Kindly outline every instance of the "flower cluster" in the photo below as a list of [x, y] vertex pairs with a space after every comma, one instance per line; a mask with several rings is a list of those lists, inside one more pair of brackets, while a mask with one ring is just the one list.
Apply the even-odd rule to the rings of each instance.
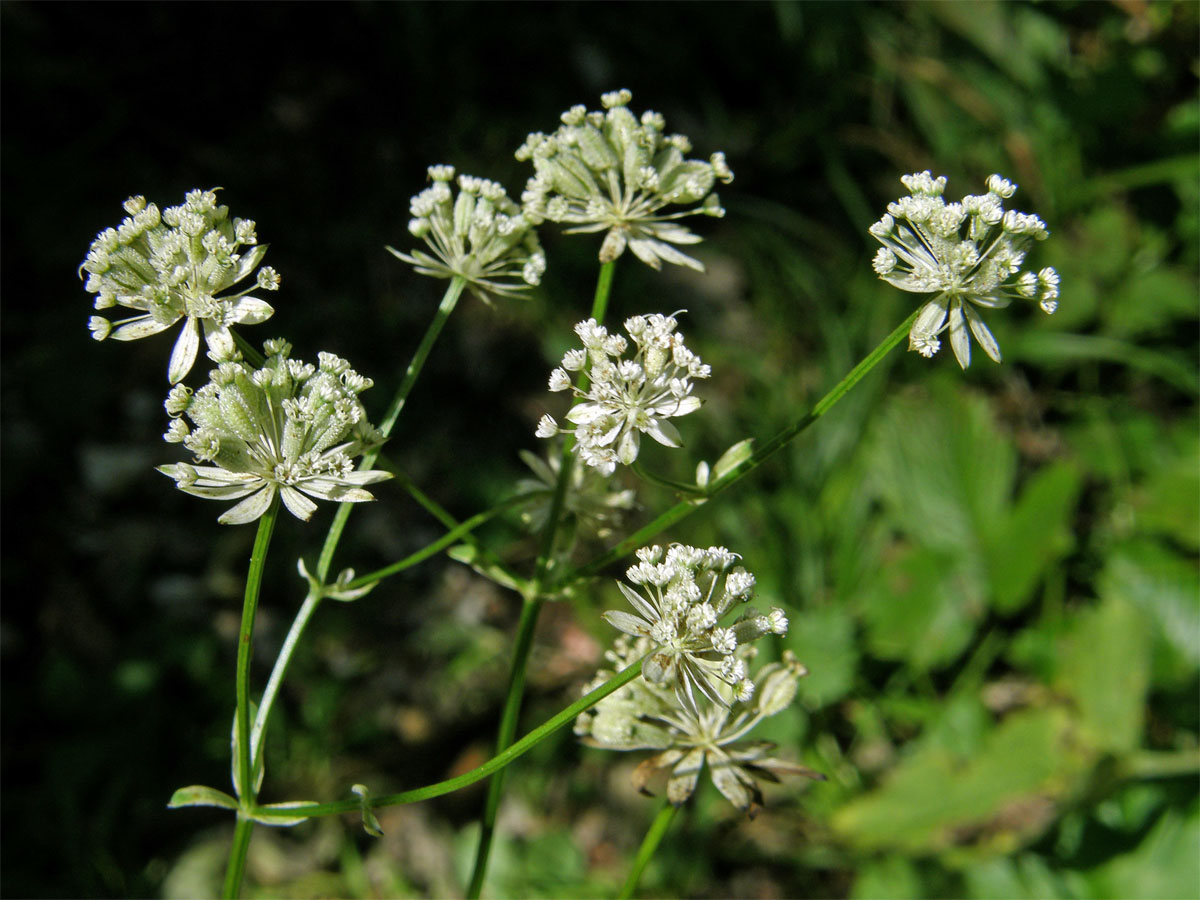
[[[168, 379], [174, 385], [189, 373], [197, 357], [201, 327], [212, 358], [217, 362], [239, 358], [229, 326], [236, 324], [259, 324], [270, 317], [274, 309], [264, 301], [247, 295], [253, 287], [231, 295], [215, 296], [247, 278], [260, 263], [268, 247], [258, 244], [253, 220], [229, 219], [227, 207], [217, 205], [216, 190], [196, 190], [187, 193], [184, 204], [162, 210], [139, 195], [128, 199], [123, 206], [128, 215], [117, 228], [104, 229], [93, 242], [79, 272], [87, 271], [86, 290], [97, 295], [94, 302], [96, 310], [120, 306], [139, 311], [139, 315], [112, 322], [100, 316], [91, 316], [89, 326], [95, 339], [133, 340], [161, 332], [187, 317], [170, 357]], [[267, 291], [277, 290], [280, 279], [272, 268], [266, 266], [257, 272], [255, 287]]]
[[[633, 489], [613, 489], [611, 481], [594, 468], [585, 466], [573, 466], [563, 499], [563, 514], [573, 518], [577, 531], [603, 540], [611, 536], [615, 528], [620, 527], [625, 513], [634, 507], [635, 493]], [[522, 522], [535, 533], [540, 533], [547, 522], [562, 463], [561, 448], [553, 448], [544, 459], [528, 451], [520, 451], [520, 457], [533, 473], [534, 477], [520, 480], [516, 487], [517, 494], [538, 494], [540, 499], [530, 502], [521, 513]]]
[[928, 171], [905, 176], [901, 180], [911, 195], [889, 204], [888, 213], [868, 230], [883, 245], [874, 259], [875, 272], [885, 281], [905, 291], [936, 294], [919, 312], [910, 332], [910, 348], [929, 358], [940, 349], [939, 335], [948, 329], [952, 349], [962, 369], [970, 362], [970, 332], [991, 360], [1001, 362], [1000, 348], [975, 307], [1004, 308], [1015, 298], [1036, 300], [1048, 315], [1056, 311], [1060, 278], [1053, 268], [1021, 272], [1029, 244], [1048, 237], [1047, 227], [1038, 216], [1003, 209], [1002, 201], [1012, 197], [1017, 187], [997, 174], [988, 178], [986, 195], [967, 195], [959, 202], [947, 204], [941, 196], [946, 186], [946, 177], [933, 178]]
[[456, 173], [452, 166], [439, 165], [428, 168], [432, 185], [413, 197], [410, 206], [409, 233], [426, 243], [433, 255], [417, 249], [406, 255], [388, 246], [389, 251], [422, 274], [440, 278], [462, 277], [473, 294], [487, 303], [490, 295], [514, 297], [539, 282], [547, 264], [536, 233], [527, 218], [497, 182], [466, 175], [457, 176], [458, 196], [450, 185]]
[[[702, 769], [706, 767], [715, 786], [734, 806], [753, 815], [763, 802], [759, 779], [777, 783], [779, 775], [800, 775], [823, 781], [824, 776], [808, 768], [772, 757], [775, 744], [765, 741], [741, 741], [758, 723], [788, 707], [796, 694], [798, 681], [807, 671], [788, 651], [781, 662], [765, 665], [755, 673], [760, 688], [751, 699], [738, 699], [728, 687], [717, 688], [728, 702], [699, 709], [679, 708], [672, 693], [661, 685], [637, 678], [577, 717], [574, 731], [589, 746], [626, 751], [648, 749], [660, 751], [640, 764], [634, 774], [634, 785], [644, 793], [654, 773], [667, 771], [667, 797], [672, 804], [681, 805], [693, 794]], [[584, 692], [594, 689], [649, 651], [652, 645], [648, 638], [629, 639], [622, 636], [606, 657], [614, 669], [600, 671]], [[753, 657], [755, 648], [747, 647], [738, 651], [739, 662], [746, 663]]]
[[[647, 110], [639, 120], [627, 107], [632, 95], [626, 89], [605, 94], [601, 99], [606, 111], [589, 112], [580, 104], [562, 114], [563, 125], [550, 135], [531, 133], [516, 154], [518, 160], [532, 161], [536, 171], [521, 196], [527, 217], [536, 224], [545, 219], [572, 226], [567, 233], [607, 232], [599, 254], [601, 263], [617, 259], [627, 247], [641, 260], [657, 270], [665, 262], [703, 270], [702, 264], [670, 245], [699, 243], [700, 238], [674, 221], [693, 214], [723, 216], [717, 195], [710, 193], [716, 181], [729, 182], [734, 178], [722, 153], [714, 153], [708, 161], [685, 159], [692, 147], [685, 135], [665, 135], [664, 116]], [[688, 209], [663, 214], [664, 206], [695, 205]]]
[[[160, 466], [157, 470], [175, 479], [178, 489], [200, 497], [221, 500], [245, 498], [218, 518], [222, 524], [240, 524], [256, 520], [266, 511], [278, 492], [289, 511], [302, 520], [308, 520], [317, 507], [308, 497], [343, 502], [360, 502], [374, 499], [362, 486], [391, 478], [387, 471], [356, 471], [352, 459], [383, 439], [368, 421], [358, 395], [373, 383], [353, 370], [346, 361], [330, 353], [320, 353], [318, 367], [288, 357], [292, 347], [281, 338], [265, 342], [266, 361], [257, 370], [240, 361], [222, 362], [210, 374], [210, 382], [194, 393], [182, 385], [175, 385], [164, 404], [172, 420], [163, 440], [184, 444], [204, 466], [180, 463]], [[183, 420], [184, 412], [194, 427]]]
[[[580, 401], [567, 413], [567, 420], [577, 426], [573, 431], [561, 429], [550, 415], [542, 416], [535, 434], [546, 439], [558, 433], [574, 433], [580, 459], [609, 476], [618, 462], [629, 466], [637, 459], [642, 432], [668, 447], [681, 447], [681, 437], [669, 418], [688, 414], [699, 408], [702, 401], [692, 395], [691, 379], [709, 378], [710, 368], [685, 346], [674, 316], [654, 315], [629, 317], [623, 324], [636, 349], [632, 359], [621, 358], [630, 345], [622, 335], [611, 335], [592, 318], [575, 326], [584, 348], [569, 350], [549, 378], [550, 391], [571, 390]], [[582, 387], [572, 382], [572, 373], [577, 377]]]
[[637, 637], [647, 637], [654, 646], [643, 662], [643, 677], [654, 684], [671, 684], [680, 705], [692, 714], [698, 713], [697, 692], [716, 705], [728, 706], [722, 685], [730, 688], [737, 699], [747, 701], [754, 693], [754, 683], [749, 679], [737, 649], [769, 633], [786, 634], [788, 620], [781, 609], [774, 608], [765, 616], [750, 608], [729, 627], [718, 623], [734, 607], [746, 603], [752, 596], [756, 579], [742, 567], [734, 564], [739, 557], [722, 547], [699, 548], [677, 544], [665, 549], [656, 545], [636, 551], [639, 562], [627, 570], [626, 577], [638, 590], [618, 582], [618, 587], [638, 614], [617, 610], [607, 611], [603, 617], [622, 632]]

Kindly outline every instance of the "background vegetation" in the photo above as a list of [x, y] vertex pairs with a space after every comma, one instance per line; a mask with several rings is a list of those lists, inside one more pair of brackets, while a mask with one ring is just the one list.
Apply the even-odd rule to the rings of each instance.
[[[1198, 139], [1196, 3], [1112, 3], [80, 5], [4, 3], [3, 44], [3, 894], [10, 896], [212, 895], [233, 825], [221, 811], [166, 811], [171, 790], [186, 783], [226, 784], [240, 585], [254, 529], [217, 527], [218, 506], [183, 496], [149, 467], [177, 457], [160, 439], [168, 339], [93, 345], [77, 266], [96, 231], [115, 222], [128, 194], [176, 204], [187, 188], [221, 185], [234, 214], [255, 218], [284, 282], [266, 335], [286, 334], [303, 359], [329, 348], [378, 381], [367, 408], [383, 408], [441, 290], [404, 269], [381, 245], [407, 246], [407, 202], [435, 161], [520, 187], [527, 173], [511, 154], [529, 130], [551, 130], [561, 110], [622, 85], [705, 152], [724, 148], [738, 179], [722, 195], [730, 215], [706, 228], [707, 277], [618, 266], [611, 317], [685, 308], [688, 340], [714, 368], [705, 412], [684, 423], [694, 461], [792, 420], [910, 311], [913, 300], [874, 279], [867, 227], [899, 192], [898, 175], [931, 167], [958, 197], [997, 170], [1020, 184], [1017, 208], [1041, 214], [1054, 235], [1038, 252], [1063, 275], [1059, 314], [1020, 309], [988, 317], [1007, 359], [960, 372], [947, 352], [932, 363], [898, 352], [830, 416], [738, 491], [666, 537], [733, 547], [794, 622], [785, 641], [811, 668], [794, 713], [774, 718], [770, 735], [830, 780], [772, 789], [765, 813], [747, 822], [709, 788], [677, 820], [641, 884], [646, 895], [772, 897], [1196, 897], [1199, 642], [1197, 393]], [[272, 730], [267, 800], [339, 798], [356, 781], [380, 793], [438, 780], [489, 755], [518, 599], [442, 557], [351, 605], [326, 606], [294, 666]], [[463, 304], [439, 345], [389, 450], [411, 477], [461, 517], [508, 493], [546, 401], [544, 376], [590, 302], [596, 242], [545, 233], [551, 272], [530, 303]], [[617, 888], [656, 805], [629, 788], [631, 758], [582, 748], [566, 733], [514, 765], [488, 889], [491, 896], [607, 896]], [[248, 874], [257, 897], [448, 895], [460, 891], [482, 794], [476, 789], [380, 816], [386, 838], [369, 839], [351, 819], [256, 833]], [[616, 601], [608, 578], [590, 596], [545, 612], [523, 721], [534, 724], [572, 699], [612, 634], [596, 614]], [[383, 487], [381, 502], [356, 514], [340, 560], [363, 571], [424, 545], [439, 527], [396, 488]], [[329, 510], [310, 525], [280, 524], [259, 615], [259, 686], [303, 590], [292, 563], [317, 547]], [[690, 467], [665, 452], [646, 464], [682, 478]]]

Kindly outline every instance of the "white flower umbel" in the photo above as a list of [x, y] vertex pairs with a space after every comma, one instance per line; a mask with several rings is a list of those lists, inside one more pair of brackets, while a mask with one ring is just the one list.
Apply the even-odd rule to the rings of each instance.
[[[667, 796], [672, 805], [682, 805], [694, 792], [702, 769], [707, 768], [714, 785], [735, 807], [753, 816], [763, 802], [759, 780], [777, 782], [780, 775], [800, 775], [823, 781], [824, 776], [806, 767], [772, 757], [773, 742], [742, 740], [759, 722], [788, 708], [795, 696], [798, 682], [807, 670], [786, 650], [781, 663], [771, 663], [758, 670], [754, 679], [758, 686], [751, 699], [737, 699], [726, 685], [717, 688], [729, 702], [693, 710], [679, 708], [673, 693], [659, 685], [637, 678], [577, 717], [574, 731], [588, 746], [625, 751], [647, 749], [661, 751], [638, 765], [632, 780], [640, 791], [646, 791], [651, 778], [659, 771], [667, 771]], [[651, 642], [644, 637], [632, 642], [623, 635], [606, 655], [616, 671], [625, 668], [648, 650]], [[615, 671], [604, 670], [584, 689], [586, 693], [611, 678]], [[746, 648], [737, 654], [743, 665], [754, 655], [754, 648]]]
[[[625, 513], [634, 507], [635, 493], [633, 489], [615, 489], [611, 480], [594, 468], [586, 466], [573, 466], [563, 499], [563, 512], [573, 518], [578, 534], [608, 539], [621, 524]], [[548, 518], [562, 463], [561, 447], [553, 447], [544, 459], [528, 451], [520, 451], [521, 460], [532, 470], [534, 477], [520, 480], [516, 487], [517, 494], [538, 494], [539, 498], [529, 503], [521, 513], [521, 520], [533, 533], [541, 533]]]
[[1060, 278], [1053, 268], [1044, 268], [1038, 273], [1021, 271], [1029, 244], [1049, 236], [1045, 225], [1039, 217], [1003, 208], [1002, 201], [1012, 197], [1017, 187], [997, 174], [988, 178], [986, 195], [967, 195], [959, 202], [946, 204], [942, 197], [946, 182], [945, 175], [934, 179], [928, 171], [905, 176], [901, 180], [911, 194], [888, 205], [888, 213], [868, 230], [884, 246], [877, 252], [873, 265], [881, 279], [905, 291], [936, 294], [922, 308], [910, 331], [910, 348], [929, 358], [940, 349], [939, 335], [948, 330], [951, 346], [962, 369], [970, 364], [970, 333], [989, 357], [999, 364], [1002, 358], [998, 345], [976, 308], [1004, 308], [1015, 298], [1035, 300], [1048, 315], [1056, 311]]
[[729, 705], [719, 685], [731, 686], [735, 697], [746, 701], [754, 689], [736, 650], [768, 633], [785, 634], [788, 622], [782, 610], [774, 607], [767, 616], [750, 609], [728, 627], [718, 624], [732, 608], [743, 606], [752, 596], [756, 579], [736, 562], [738, 556], [721, 547], [699, 548], [676, 544], [666, 549], [654, 546], [637, 550], [638, 563], [627, 570], [626, 577], [637, 589], [618, 581], [618, 586], [637, 614], [616, 610], [605, 612], [604, 619], [624, 633], [648, 638], [654, 646], [643, 662], [643, 675], [648, 682], [672, 685], [681, 706], [693, 714], [698, 711], [696, 692], [719, 706]]
[[[734, 178], [722, 153], [714, 153], [708, 161], [685, 159], [692, 147], [685, 135], [664, 135], [665, 121], [661, 115], [647, 110], [639, 120], [627, 107], [632, 95], [626, 89], [605, 94], [601, 99], [606, 111], [589, 112], [580, 104], [561, 115], [563, 125], [551, 135], [531, 133], [516, 154], [517, 160], [532, 160], [536, 173], [528, 182], [521, 199], [528, 217], [537, 224], [544, 219], [571, 226], [566, 233], [607, 232], [598, 256], [602, 263], [617, 259], [627, 247], [641, 260], [657, 270], [665, 262], [704, 271], [702, 264], [670, 245], [697, 243], [702, 239], [674, 221], [692, 215], [724, 216], [717, 195], [710, 193], [716, 181], [729, 182]], [[683, 210], [663, 212], [670, 205], [693, 206]]]
[[451, 185], [455, 174], [453, 166], [439, 165], [428, 168], [432, 185], [411, 199], [409, 230], [412, 235], [424, 241], [433, 255], [418, 249], [406, 254], [388, 247], [393, 255], [415, 267], [418, 273], [439, 278], [462, 277], [473, 294], [486, 303], [491, 295], [514, 297], [539, 284], [546, 267], [546, 261], [535, 230], [518, 205], [508, 197], [503, 187], [495, 182], [467, 175], [459, 175], [457, 197]]
[[540, 419], [536, 435], [546, 439], [558, 433], [574, 433], [579, 458], [609, 476], [618, 462], [630, 466], [638, 456], [641, 433], [668, 447], [682, 447], [680, 433], [668, 419], [688, 414], [701, 407], [700, 399], [692, 395], [691, 379], [709, 378], [710, 368], [685, 346], [674, 316], [652, 315], [627, 318], [624, 327], [636, 349], [632, 358], [622, 358], [630, 344], [623, 335], [611, 335], [592, 318], [575, 326], [584, 348], [568, 351], [548, 380], [551, 391], [571, 390], [580, 400], [565, 417], [577, 428], [561, 429], [549, 414]]
[[214, 361], [225, 361], [239, 358], [229, 326], [258, 324], [270, 318], [274, 309], [264, 301], [248, 295], [251, 290], [276, 291], [280, 278], [270, 266], [259, 269], [254, 286], [232, 295], [215, 296], [252, 275], [268, 248], [258, 244], [253, 220], [229, 219], [227, 207], [217, 205], [216, 190], [187, 192], [184, 204], [162, 210], [139, 195], [126, 201], [124, 207], [129, 214], [117, 228], [106, 229], [95, 238], [79, 271], [87, 271], [86, 290], [96, 294], [95, 309], [123, 306], [141, 314], [112, 322], [100, 316], [91, 316], [89, 326], [95, 339], [133, 340], [159, 333], [186, 318], [169, 360], [168, 377], [171, 384], [180, 382], [192, 368], [198, 353], [201, 328]]
[[[317, 507], [309, 497], [340, 502], [360, 502], [374, 499], [362, 486], [390, 479], [390, 473], [378, 470], [356, 471], [352, 459], [384, 439], [366, 419], [358, 394], [370, 387], [373, 381], [354, 372], [346, 361], [326, 352], [319, 355], [319, 367], [289, 358], [291, 346], [280, 338], [264, 343], [266, 360], [259, 370], [239, 361], [222, 363], [210, 373], [210, 382], [194, 393], [180, 384], [172, 389], [164, 405], [172, 419], [164, 440], [185, 445], [203, 465], [177, 464], [158, 466], [159, 471], [175, 479], [178, 489], [203, 498], [222, 500], [243, 499], [217, 519], [221, 524], [241, 524], [256, 520], [268, 509], [277, 492], [290, 512], [307, 521]], [[183, 421], [184, 412], [194, 427]]]

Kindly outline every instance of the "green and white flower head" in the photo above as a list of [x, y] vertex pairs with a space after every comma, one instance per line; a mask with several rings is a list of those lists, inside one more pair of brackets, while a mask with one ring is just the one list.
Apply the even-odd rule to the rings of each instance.
[[[684, 804], [694, 792], [701, 772], [706, 767], [715, 786], [735, 807], [753, 816], [763, 803], [760, 779], [776, 783], [781, 775], [800, 775], [823, 781], [824, 776], [806, 767], [772, 757], [776, 745], [766, 741], [744, 741], [745, 736], [763, 720], [786, 709], [795, 697], [798, 682], [807, 672], [790, 651], [785, 651], [782, 661], [761, 667], [754, 677], [758, 688], [749, 699], [738, 699], [725, 684], [717, 687], [728, 702], [693, 710], [678, 707], [674, 694], [663, 686], [640, 679], [630, 682], [578, 717], [573, 730], [588, 746], [625, 751], [647, 749], [660, 751], [639, 765], [634, 774], [635, 787], [646, 793], [651, 778], [659, 771], [668, 772], [667, 797], [674, 806]], [[591, 691], [649, 651], [652, 642], [646, 638], [631, 640], [622, 636], [606, 655], [614, 670], [602, 670], [583, 692]], [[739, 649], [739, 661], [748, 664], [756, 648]]]
[[439, 165], [428, 168], [432, 185], [413, 197], [410, 206], [409, 232], [426, 243], [433, 255], [418, 249], [406, 255], [388, 246], [389, 251], [422, 274], [440, 278], [462, 277], [473, 294], [487, 304], [491, 295], [514, 297], [539, 284], [546, 267], [546, 260], [534, 228], [519, 206], [509, 198], [501, 184], [464, 174], [457, 177], [458, 193], [451, 187], [455, 174], [453, 166]]
[[901, 177], [910, 194], [888, 205], [888, 213], [868, 230], [883, 245], [872, 263], [881, 279], [905, 291], [936, 294], [921, 310], [910, 332], [910, 348], [929, 358], [940, 349], [939, 335], [948, 330], [952, 349], [962, 369], [970, 364], [970, 333], [993, 361], [1001, 362], [1000, 349], [976, 308], [1004, 308], [1015, 298], [1036, 300], [1047, 315], [1056, 311], [1059, 292], [1059, 276], [1053, 268], [1022, 272], [1028, 246], [1050, 234], [1039, 217], [1003, 208], [1003, 202], [1014, 194], [1016, 186], [997, 174], [987, 180], [988, 194], [966, 196], [959, 202], [947, 204], [942, 198], [946, 177], [933, 178], [929, 171]]
[[630, 345], [623, 335], [611, 335], [592, 318], [575, 327], [584, 347], [568, 351], [549, 379], [550, 391], [571, 390], [579, 401], [566, 416], [576, 429], [561, 429], [550, 415], [543, 416], [536, 431], [537, 437], [548, 438], [560, 433], [574, 434], [580, 460], [610, 476], [618, 462], [629, 466], [636, 460], [643, 432], [667, 447], [682, 447], [681, 436], [669, 418], [687, 415], [700, 407], [702, 401], [693, 395], [691, 380], [710, 377], [710, 367], [684, 345], [683, 336], [677, 332], [677, 313], [670, 316], [658, 314], [631, 317], [623, 324], [635, 348], [632, 358], [623, 358]]
[[[697, 243], [702, 239], [675, 221], [694, 214], [720, 217], [725, 213], [712, 189], [716, 181], [728, 183], [734, 179], [722, 153], [714, 153], [707, 162], [684, 158], [693, 149], [685, 135], [666, 135], [664, 116], [647, 110], [639, 120], [627, 107], [632, 95], [627, 89], [602, 95], [603, 111], [589, 112], [580, 104], [561, 115], [563, 125], [551, 135], [533, 132], [515, 154], [519, 161], [532, 160], [536, 173], [529, 181], [521, 198], [527, 215], [536, 224], [545, 219], [571, 226], [566, 233], [606, 233], [599, 255], [601, 263], [617, 259], [627, 247], [642, 261], [658, 270], [663, 262], [704, 270], [702, 264], [670, 245]], [[673, 205], [692, 208], [667, 212], [662, 210]]]
[[636, 551], [639, 562], [627, 570], [626, 578], [636, 589], [618, 581], [618, 587], [638, 614], [613, 609], [603, 615], [610, 624], [629, 635], [648, 638], [653, 646], [643, 663], [643, 675], [650, 683], [671, 685], [681, 707], [695, 715], [698, 709], [696, 692], [719, 706], [730, 705], [721, 685], [729, 686], [737, 700], [748, 700], [755, 690], [737, 650], [769, 633], [786, 634], [788, 622], [782, 610], [775, 607], [765, 616], [750, 608], [727, 627], [719, 623], [733, 607], [742, 607], [753, 596], [755, 577], [737, 564], [738, 556], [722, 547], [699, 548], [677, 544], [665, 549], [656, 545]]
[[289, 358], [291, 346], [281, 338], [264, 343], [266, 360], [260, 369], [239, 361], [222, 362], [210, 374], [210, 381], [195, 393], [183, 385], [175, 385], [164, 404], [172, 420], [163, 440], [182, 444], [194, 454], [196, 462], [213, 465], [176, 464], [159, 466], [158, 470], [174, 479], [179, 490], [213, 500], [243, 499], [217, 519], [221, 524], [241, 524], [256, 520], [267, 510], [277, 493], [292, 514], [307, 521], [317, 508], [309, 497], [340, 502], [360, 502], [375, 499], [363, 486], [391, 478], [390, 473], [378, 470], [356, 471], [352, 459], [384, 439], [367, 420], [358, 395], [373, 383], [353, 370], [346, 361], [330, 353], [320, 353], [318, 367]]
[[250, 276], [264, 257], [268, 245], [258, 245], [254, 221], [228, 217], [228, 207], [217, 205], [216, 189], [189, 191], [182, 205], [161, 210], [141, 196], [129, 198], [123, 206], [128, 215], [117, 228], [106, 229], [95, 238], [79, 271], [87, 271], [86, 290], [97, 295], [94, 302], [96, 310], [120, 306], [139, 311], [138, 315], [113, 322], [101, 316], [91, 316], [89, 326], [95, 339], [133, 340], [156, 334], [186, 319], [169, 360], [168, 379], [174, 385], [190, 372], [198, 353], [201, 327], [212, 358], [218, 362], [239, 358], [230, 326], [262, 323], [273, 314], [272, 306], [248, 294], [252, 290], [275, 291], [281, 278], [270, 266], [259, 269], [253, 286], [234, 294], [217, 296]]
[[[594, 468], [586, 466], [573, 466], [563, 501], [563, 513], [573, 519], [577, 533], [602, 539], [610, 537], [621, 524], [625, 513], [633, 508], [635, 501], [635, 491], [631, 489], [614, 489], [611, 480]], [[522, 522], [536, 534], [542, 531], [548, 518], [562, 463], [561, 448], [552, 447], [544, 459], [528, 451], [520, 451], [521, 460], [532, 470], [534, 477], [520, 480], [516, 487], [517, 494], [539, 494], [539, 499], [530, 502], [521, 513]]]

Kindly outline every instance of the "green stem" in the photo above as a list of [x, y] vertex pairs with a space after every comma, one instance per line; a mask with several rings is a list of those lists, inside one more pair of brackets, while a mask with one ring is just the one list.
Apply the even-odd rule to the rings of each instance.
[[[501, 753], [509, 746], [515, 734], [522, 701], [528, 657], [537, 620], [544, 601], [542, 588], [554, 559], [554, 548], [575, 457], [570, 454], [571, 443], [570, 436], [565, 436], [563, 445], [560, 469], [546, 523], [542, 535], [534, 576], [523, 595], [523, 604], [515, 642], [510, 672], [510, 680], [497, 737], [496, 752]], [[504, 774], [502, 770], [489, 784], [470, 884], [467, 893], [468, 900], [478, 900], [482, 890], [495, 829], [495, 823], [503, 790]], [[615, 267], [615, 260], [601, 265], [593, 300], [591, 317], [601, 324], [606, 313]]]
[[606, 315], [608, 300], [611, 292], [611, 288], [616, 261], [613, 260], [602, 264], [599, 274], [595, 291], [591, 316], [602, 325]]
[[[239, 783], [238, 798], [240, 807], [244, 810], [254, 807], [256, 799], [253, 775], [254, 768], [252, 754], [249, 682], [253, 631], [266, 557], [278, 515], [280, 500], [277, 492], [269, 507], [260, 519], [253, 548], [246, 581], [237, 655], [236, 705], [237, 756], [235, 763]], [[239, 894], [247, 849], [253, 824], [245, 821], [240, 813], [230, 854], [225, 887], [225, 897], [235, 897]]]
[[251, 741], [254, 758], [258, 758], [262, 752], [268, 718], [288, 665], [306, 625], [322, 599], [321, 593], [310, 589], [300, 609], [293, 620], [279, 653], [260, 702], [251, 733]]
[[[539, 596], [527, 595], [523, 604], [516, 637], [509, 685], [497, 737], [496, 752], [501, 753], [511, 745], [516, 732], [523, 695], [528, 657], [536, 624], [543, 601]], [[490, 853], [503, 786], [504, 772], [499, 772], [489, 783], [484, 812], [481, 818], [481, 833], [467, 897], [476, 900], [480, 895]]]
[[[474, 770], [444, 781], [423, 787], [395, 794], [372, 798], [368, 805], [374, 809], [419, 802], [454, 792], [484, 779], [501, 770], [555, 732], [575, 720], [578, 715], [641, 675], [641, 661], [637, 660], [612, 678], [572, 704]], [[317, 817], [358, 812], [362, 807], [362, 800], [357, 798], [351, 800], [278, 809], [259, 807], [253, 811], [257, 818], [294, 818], [298, 815]]]
[[[389, 436], [396, 422], [436, 340], [456, 305], [467, 282], [457, 275], [452, 279], [434, 316], [406, 371], [405, 376], [377, 430], [385, 437]], [[328, 533], [318, 561], [316, 576], [322, 583], [326, 581], [338, 543], [354, 504], [348, 502], [340, 504]], [[369, 469], [378, 457], [381, 447], [376, 447], [363, 454], [359, 469]]]
[[539, 494], [524, 494], [509, 498], [491, 509], [477, 514], [461, 523], [455, 523], [448, 532], [425, 547], [394, 563], [356, 578], [349, 582], [345, 587], [352, 589], [365, 586], [418, 564], [443, 549], [469, 536], [473, 530], [507, 509], [524, 504], [537, 498]]
[[[693, 513], [709, 499], [747, 476], [765, 461], [827, 412], [887, 355], [908, 333], [920, 310], [916, 310], [859, 363], [805, 415], [763, 444], [749, 457], [710, 485], [704, 497], [682, 500], [646, 525], [595, 559], [574, 571], [569, 578], [580, 578], [593, 575], [642, 546], [660, 533]], [[568, 579], [553, 584], [552, 589], [560, 588]]]
[[643, 872], [673, 820], [678, 808], [668, 801], [663, 804], [648, 830], [636, 856], [632, 867], [619, 895], [619, 900], [627, 900], [631, 897]]
[[[390, 470], [397, 484], [408, 493], [425, 509], [445, 526], [455, 532], [462, 531], [464, 523], [460, 523], [444, 508], [421, 490], [403, 473], [391, 466]], [[506, 575], [514, 582], [519, 584], [526, 582], [493, 553], [478, 543], [470, 532], [486, 518], [462, 533], [466, 543], [470, 544], [479, 554], [480, 558]], [[478, 514], [467, 522], [474, 522], [482, 516], [490, 518], [496, 513], [511, 506], [534, 499], [538, 495], [528, 494], [511, 498], [491, 510]], [[445, 540], [445, 535], [438, 543]]]
[[243, 878], [250, 839], [254, 823], [250, 820], [239, 816], [236, 823], [234, 837], [222, 892], [222, 897], [226, 900], [232, 900], [240, 895], [240, 889]]
[[[390, 434], [432, 348], [465, 287], [465, 281], [457, 277], [451, 280], [433, 320], [428, 328], [378, 429], [385, 438]], [[322, 593], [310, 591], [292, 623], [280, 653], [276, 660], [254, 722], [252, 740], [256, 752], [260, 752], [273, 704], [302, 633], [322, 600]], [[334, 554], [354, 503], [341, 503], [337, 509], [320, 554], [316, 576], [322, 585], [326, 583]], [[359, 469], [369, 469], [378, 457], [381, 447], [376, 447], [363, 455]], [[238, 337], [239, 347], [246, 342]], [[241, 727], [239, 705], [239, 728]]]

